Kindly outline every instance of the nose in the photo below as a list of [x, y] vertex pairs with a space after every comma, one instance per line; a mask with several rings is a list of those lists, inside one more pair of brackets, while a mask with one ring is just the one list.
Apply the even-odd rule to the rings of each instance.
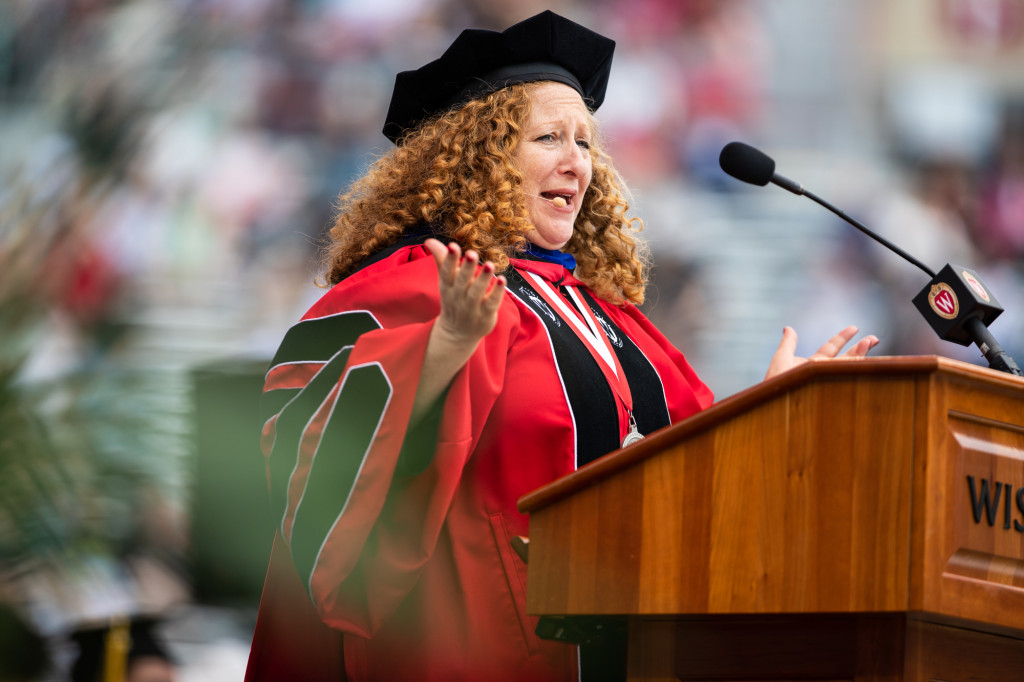
[[571, 144], [566, 145], [567, 149], [562, 155], [559, 171], [563, 174], [570, 175], [581, 178], [586, 176], [587, 170], [590, 163], [589, 151], [572, 142]]

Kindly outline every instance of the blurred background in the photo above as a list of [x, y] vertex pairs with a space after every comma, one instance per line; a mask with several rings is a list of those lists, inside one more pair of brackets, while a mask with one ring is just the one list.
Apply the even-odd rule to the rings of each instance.
[[614, 159], [632, 188], [634, 213], [643, 218], [655, 265], [645, 311], [686, 355], [720, 400], [759, 381], [787, 323], [797, 328], [804, 356], [848, 323], [880, 337], [879, 355], [939, 354], [985, 365], [977, 350], [939, 341], [909, 301], [928, 281], [925, 275], [819, 207], [779, 189], [744, 186], [718, 170], [718, 153], [729, 140], [745, 140], [772, 155], [784, 175], [797, 179], [937, 270], [950, 261], [976, 269], [1007, 310], [990, 329], [1013, 357], [1024, 352], [1024, 0], [575, 0], [6, 0], [0, 4], [0, 680], [93, 679], [99, 663], [129, 654], [131, 681], [241, 680], [270, 542], [256, 404], [265, 367], [286, 330], [316, 298], [316, 249], [331, 219], [333, 199], [390, 145], [380, 132], [395, 73], [435, 59], [463, 27], [502, 29], [547, 7], [617, 40], [609, 97], [599, 114]]

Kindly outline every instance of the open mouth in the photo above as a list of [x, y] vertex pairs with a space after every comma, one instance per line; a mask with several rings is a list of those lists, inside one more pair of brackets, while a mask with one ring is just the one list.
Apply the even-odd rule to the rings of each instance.
[[564, 207], [572, 203], [573, 197], [571, 194], [555, 192], [542, 192], [541, 196], [549, 201], [558, 208]]

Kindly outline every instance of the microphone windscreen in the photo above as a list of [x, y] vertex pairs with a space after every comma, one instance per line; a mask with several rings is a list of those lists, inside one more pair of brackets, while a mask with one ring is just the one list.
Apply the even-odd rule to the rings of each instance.
[[767, 185], [772, 179], [775, 169], [775, 161], [757, 149], [741, 142], [729, 142], [722, 150], [719, 158], [721, 169], [731, 176], [746, 183], [762, 186]]

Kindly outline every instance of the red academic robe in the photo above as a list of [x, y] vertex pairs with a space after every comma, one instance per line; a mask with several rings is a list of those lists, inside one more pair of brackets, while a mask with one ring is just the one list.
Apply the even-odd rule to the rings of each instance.
[[439, 311], [436, 265], [423, 245], [406, 245], [358, 271], [327, 292], [286, 336], [265, 380], [263, 444], [278, 532], [246, 678], [247, 682], [274, 680], [503, 681], [565, 681], [577, 678], [577, 647], [536, 637], [536, 618], [525, 613], [526, 567], [509, 545], [513, 535], [528, 535], [527, 517], [516, 511], [517, 498], [618, 447], [628, 428], [629, 415], [598, 364], [527, 273], [538, 274], [563, 301], [572, 288], [603, 329], [632, 388], [634, 418], [644, 434], [691, 415], [712, 403], [712, 395], [681, 355], [633, 305], [615, 306], [596, 298], [561, 265], [515, 259], [496, 325], [453, 381], [435, 413], [412, 430], [408, 423], [431, 326]]

